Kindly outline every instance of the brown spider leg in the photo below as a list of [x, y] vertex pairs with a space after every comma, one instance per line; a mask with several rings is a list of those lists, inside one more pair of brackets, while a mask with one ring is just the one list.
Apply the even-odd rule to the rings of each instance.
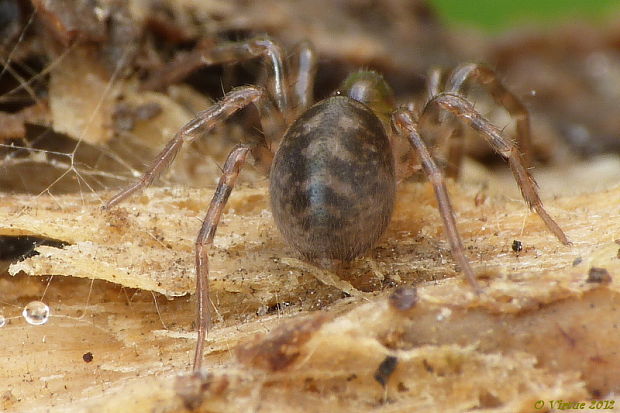
[[194, 371], [201, 370], [204, 342], [210, 321], [208, 274], [209, 274], [208, 259], [208, 249], [213, 243], [214, 236], [223, 210], [233, 189], [241, 168], [245, 162], [247, 156], [251, 149], [250, 145], [242, 144], [235, 147], [230, 153], [224, 165], [222, 173], [196, 241], [196, 272], [197, 318], [198, 340], [196, 345], [193, 366]]
[[273, 97], [275, 100], [277, 108], [283, 113], [287, 112], [289, 106], [288, 89], [285, 84], [286, 80], [285, 65], [283, 57], [284, 53], [282, 48], [278, 43], [267, 37], [256, 37], [243, 41], [219, 45], [211, 49], [202, 51], [201, 60], [204, 65], [211, 65], [225, 63], [232, 63], [263, 56], [267, 57], [271, 62], [271, 68], [273, 71]]
[[253, 149], [253, 153], [262, 147], [268, 148], [271, 153], [275, 153], [275, 150], [286, 128], [286, 122], [283, 115], [269, 98], [266, 96], [257, 101], [256, 104], [259, 114], [260, 123], [264, 140], [263, 144], [257, 146]]
[[517, 142], [519, 147], [523, 154], [522, 157], [525, 169], [531, 166], [532, 148], [529, 113], [524, 104], [509, 90], [503, 85], [494, 71], [488, 67], [478, 64], [469, 63], [460, 65], [454, 69], [446, 83], [445, 93], [458, 94], [464, 84], [468, 79], [472, 79], [488, 89], [492, 97], [499, 105], [503, 106], [516, 121], [517, 137]]
[[447, 93], [441, 93], [433, 98], [424, 109], [421, 118], [427, 114], [430, 107], [435, 105], [448, 111], [468, 123], [470, 127], [480, 133], [496, 152], [509, 161], [511, 169], [523, 196], [530, 208], [536, 211], [547, 227], [563, 244], [568, 245], [570, 242], [560, 227], [545, 210], [537, 191], [537, 184], [525, 166], [518, 146], [503, 137], [499, 129], [479, 114], [467, 100], [460, 96]]
[[[448, 154], [447, 163], [444, 170], [446, 177], [455, 179], [458, 178], [462, 162], [464, 146], [463, 137], [463, 130], [461, 125], [457, 124], [451, 132], [448, 138]], [[432, 68], [429, 72], [426, 85], [427, 95], [426, 104], [439, 93], [442, 72], [439, 68]], [[444, 122], [445, 121], [444, 117], [439, 114], [439, 121]]]
[[441, 79], [441, 69], [437, 68], [432, 68], [429, 72], [426, 84], [426, 88], [427, 94], [426, 102], [430, 101], [433, 97], [439, 93], [439, 86]]
[[260, 99], [264, 94], [264, 89], [254, 86], [246, 86], [231, 90], [219, 101], [206, 110], [199, 112], [196, 117], [183, 126], [168, 143], [139, 180], [119, 192], [104, 205], [102, 209], [108, 209], [118, 204], [136, 192], [150, 185], [158, 175], [170, 165], [184, 142], [191, 142], [194, 138], [211, 130], [217, 123], [222, 121], [238, 110]]
[[457, 124], [451, 132], [449, 138], [449, 144], [447, 164], [445, 168], [445, 173], [448, 178], [458, 179], [461, 168], [464, 151], [464, 133], [462, 125]]
[[294, 91], [296, 102], [295, 112], [297, 115], [302, 113], [313, 101], [314, 82], [317, 69], [317, 60], [316, 53], [310, 42], [304, 41], [299, 45], [299, 49], [297, 55], [297, 61], [296, 72], [294, 80]]
[[288, 91], [286, 85], [286, 72], [283, 49], [278, 43], [267, 37], [262, 36], [248, 39], [244, 41], [226, 43], [212, 47], [200, 46], [191, 52], [180, 55], [171, 63], [154, 72], [143, 85], [143, 89], [160, 89], [167, 84], [178, 82], [197, 69], [204, 66], [237, 62], [263, 56], [270, 60], [273, 78], [273, 93], [278, 109], [285, 114], [288, 107]]
[[465, 275], [469, 283], [477, 294], [481, 294], [481, 289], [475, 278], [475, 274], [465, 254], [465, 249], [456, 225], [453, 208], [448, 195], [443, 175], [440, 169], [435, 163], [425, 144], [418, 133], [418, 126], [411, 113], [403, 109], [399, 109], [393, 115], [393, 121], [400, 134], [406, 135], [409, 141], [420, 159], [423, 168], [434, 189], [438, 204], [440, 215], [443, 221], [447, 239], [449, 243], [453, 256]]
[[[259, 110], [262, 128], [266, 139], [266, 146], [273, 152], [272, 148], [277, 142], [286, 128], [290, 108], [289, 89], [287, 83], [287, 69], [284, 58], [284, 52], [281, 45], [268, 37], [261, 36], [248, 39], [244, 41], [227, 43], [205, 50], [198, 51], [202, 65], [211, 65], [227, 63], [232, 63], [264, 56], [271, 62], [271, 72], [267, 77], [274, 80], [267, 82], [273, 102], [267, 96], [259, 101], [257, 106]], [[261, 145], [257, 145], [253, 151], [254, 155], [261, 155], [256, 157], [264, 165], [270, 165], [267, 159], [267, 151], [262, 150]], [[261, 150], [261, 154], [255, 153]]]

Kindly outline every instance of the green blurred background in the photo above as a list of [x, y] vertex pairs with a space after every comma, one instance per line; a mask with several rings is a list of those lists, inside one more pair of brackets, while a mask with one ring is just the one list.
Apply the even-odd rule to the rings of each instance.
[[559, 23], [577, 18], [593, 21], [602, 21], [609, 20], [613, 15], [620, 19], [620, 0], [430, 0], [446, 23], [454, 25], [466, 25], [479, 27], [491, 32], [499, 31], [513, 27], [527, 25], [537, 25], [549, 23]]

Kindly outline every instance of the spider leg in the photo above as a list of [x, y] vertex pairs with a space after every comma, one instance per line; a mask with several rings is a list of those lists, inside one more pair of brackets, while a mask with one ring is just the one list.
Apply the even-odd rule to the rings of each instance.
[[469, 283], [478, 295], [481, 290], [475, 278], [474, 272], [465, 254], [465, 249], [456, 225], [453, 208], [448, 195], [443, 175], [439, 167], [437, 166], [425, 144], [419, 135], [417, 122], [413, 119], [412, 115], [408, 110], [400, 109], [393, 114], [393, 122], [400, 134], [406, 136], [420, 159], [423, 169], [432, 185], [438, 202], [439, 211], [443, 222], [447, 237], [453, 256], [465, 275]]
[[294, 81], [295, 113], [299, 116], [313, 101], [313, 93], [315, 77], [317, 69], [317, 58], [316, 53], [310, 42], [304, 40], [298, 47]]
[[104, 205], [102, 209], [108, 209], [118, 204], [136, 192], [150, 185], [159, 174], [169, 166], [182, 146], [184, 142], [190, 142], [196, 137], [209, 131], [218, 123], [227, 118], [238, 110], [260, 99], [264, 94], [264, 89], [254, 86], [246, 86], [231, 90], [219, 101], [207, 109], [198, 113], [196, 117], [183, 126], [168, 143], [139, 180], [119, 192]]
[[[267, 77], [266, 83], [270, 92], [270, 96], [260, 100], [257, 105], [260, 114], [261, 124], [266, 141], [266, 146], [273, 152], [272, 147], [276, 144], [286, 128], [290, 115], [291, 104], [289, 95], [288, 74], [283, 49], [279, 43], [266, 36], [258, 36], [243, 41], [224, 43], [212, 48], [195, 50], [201, 66], [207, 66], [228, 63], [233, 63], [260, 57], [266, 58], [270, 63], [271, 72]], [[261, 145], [257, 145], [253, 151], [259, 150]], [[271, 164], [265, 160], [264, 165]]]
[[557, 237], [559, 241], [568, 246], [570, 242], [560, 227], [546, 211], [538, 194], [536, 182], [525, 166], [523, 159], [518, 147], [512, 142], [501, 135], [501, 131], [495, 126], [479, 114], [469, 102], [461, 96], [447, 93], [441, 93], [433, 98], [424, 109], [420, 120], [430, 112], [430, 108], [435, 105], [450, 112], [460, 119], [468, 123], [471, 128], [479, 132], [491, 146], [497, 152], [509, 162], [512, 172], [519, 187], [523, 197], [531, 209], [535, 210], [544, 222], [549, 230]]
[[213, 243], [214, 236], [223, 210], [235, 184], [240, 171], [248, 154], [252, 149], [250, 145], [242, 144], [236, 146], [230, 153], [224, 165], [222, 173], [196, 241], [196, 272], [197, 318], [198, 340], [196, 345], [193, 366], [194, 371], [200, 370], [202, 361], [204, 342], [210, 321], [209, 296], [208, 276], [209, 272], [208, 259], [208, 249]]
[[228, 63], [233, 63], [259, 57], [266, 57], [271, 63], [273, 82], [273, 93], [278, 109], [285, 114], [289, 106], [288, 91], [286, 84], [286, 72], [283, 49], [278, 43], [267, 37], [262, 36], [252, 38], [242, 41], [225, 43], [212, 47], [201, 46], [188, 53], [177, 56], [173, 62], [156, 71], [150, 77], [142, 86], [146, 89], [161, 89], [166, 85], [180, 81], [196, 69], [206, 66]]
[[433, 97], [439, 93], [439, 87], [441, 79], [441, 69], [435, 67], [430, 70], [428, 74], [426, 85], [426, 94], [427, 92], [426, 102], [430, 101]]
[[255, 103], [258, 110], [261, 128], [262, 132], [262, 136], [256, 136], [256, 144], [252, 150], [255, 160], [260, 163], [264, 172], [268, 172], [271, 164], [271, 160], [279, 142], [286, 128], [286, 122], [283, 115], [266, 95]]
[[[177, 55], [172, 62], [155, 71], [142, 85], [143, 89], [159, 90], [172, 83], [178, 82], [200, 67], [238, 62], [255, 58], [262, 57], [269, 61], [271, 71], [268, 75], [266, 82], [270, 94], [257, 102], [263, 134], [265, 138], [265, 145], [257, 144], [253, 150], [256, 159], [265, 166], [269, 164], [267, 151], [260, 147], [264, 146], [273, 152], [289, 121], [292, 117], [290, 97], [288, 73], [284, 56], [283, 48], [278, 43], [266, 36], [259, 36], [242, 41], [225, 43], [209, 47], [202, 44], [190, 52]], [[308, 79], [306, 83], [309, 89], [313, 87], [314, 73], [316, 66], [316, 59], [311, 48], [302, 44], [300, 51], [300, 74], [307, 75]]]
[[273, 96], [276, 102], [277, 107], [281, 113], [287, 113], [289, 106], [288, 89], [286, 86], [286, 73], [285, 62], [283, 58], [284, 53], [282, 47], [276, 42], [268, 37], [256, 37], [243, 41], [222, 44], [208, 50], [203, 50], [201, 54], [201, 60], [204, 65], [210, 65], [226, 63], [232, 63], [263, 56], [270, 59], [273, 78]]
[[449, 135], [449, 142], [448, 157], [445, 172], [446, 176], [450, 178], [457, 179], [461, 168], [464, 152], [464, 133], [462, 125], [457, 124]]
[[531, 163], [532, 149], [529, 113], [523, 103], [509, 90], [503, 85], [494, 71], [488, 67], [478, 64], [469, 63], [460, 65], [453, 70], [446, 83], [445, 93], [458, 94], [465, 82], [469, 79], [474, 80], [489, 90], [490, 94], [497, 103], [505, 108], [516, 121], [517, 137], [518, 146], [523, 153], [522, 155], [524, 167], [528, 168]]
[[[464, 148], [464, 137], [462, 125], [457, 123], [451, 131], [447, 141], [448, 149], [448, 154], [444, 171], [447, 178], [458, 178], [462, 163]], [[441, 69], [437, 68], [432, 68], [428, 74], [426, 85], [427, 95], [425, 105], [435, 96], [439, 93], [442, 74]], [[446, 122], [447, 118], [444, 113], [439, 113], [438, 118], [440, 123]]]

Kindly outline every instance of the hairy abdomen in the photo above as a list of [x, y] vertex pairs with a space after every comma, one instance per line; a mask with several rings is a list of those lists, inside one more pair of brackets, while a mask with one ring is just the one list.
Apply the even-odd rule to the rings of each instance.
[[362, 254], [372, 246], [385, 230], [389, 222], [393, 208], [395, 191], [394, 163], [388, 137], [379, 119], [365, 105], [346, 97], [339, 96], [326, 99], [313, 106], [291, 125], [285, 135], [275, 156], [270, 175], [270, 188], [272, 212], [277, 226], [287, 241], [308, 259], [320, 264], [335, 260], [340, 261], [349, 261]]

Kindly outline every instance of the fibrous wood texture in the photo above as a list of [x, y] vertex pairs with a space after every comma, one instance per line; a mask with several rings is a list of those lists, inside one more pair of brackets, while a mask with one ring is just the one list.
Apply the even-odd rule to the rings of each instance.
[[[240, 188], [233, 195], [212, 251], [212, 297], [218, 319], [208, 336], [205, 377], [177, 377], [188, 372], [193, 341], [193, 300], [176, 296], [193, 292], [192, 244], [211, 190], [154, 188], [109, 212], [101, 212], [99, 198], [109, 194], [52, 197], [5, 196], [0, 213], [0, 235], [32, 235], [66, 243], [65, 247], [39, 246], [36, 255], [11, 265], [8, 271], [16, 277], [1, 279], [5, 317], [14, 317], [3, 329], [5, 406], [17, 411], [45, 405], [79, 411], [175, 411], [200, 406], [208, 411], [238, 411], [282, 409], [289, 411], [461, 411], [476, 407], [492, 411], [530, 411], [536, 400], [584, 400], [594, 395], [601, 397], [617, 392], [619, 379], [617, 311], [620, 300], [618, 285], [618, 188], [549, 199], [546, 204], [574, 243], [568, 247], [560, 245], [521, 201], [482, 190], [486, 200], [477, 207], [474, 200], [481, 197], [479, 183], [450, 185], [467, 251], [484, 287], [484, 294], [477, 298], [453, 266], [428, 183], [405, 183], [400, 189], [398, 206], [390, 230], [369, 256], [355, 262], [344, 278], [369, 294], [350, 298], [340, 290], [317, 281], [307, 266], [296, 265], [295, 252], [284, 244], [271, 222], [264, 185]], [[29, 326], [17, 316], [25, 302], [42, 297], [53, 313], [46, 326]], [[384, 378], [385, 387], [374, 377], [386, 357], [396, 358], [395, 370]], [[393, 295], [395, 285], [407, 286], [406, 294], [417, 285], [417, 303]], [[605, 269], [611, 278], [593, 279], [593, 268]], [[515, 238], [522, 242], [523, 250], [516, 254], [510, 247]], [[43, 282], [23, 274], [56, 276]], [[90, 351], [94, 360], [87, 364], [81, 357]]]
[[[612, 30], [579, 45], [578, 50], [598, 62], [595, 70], [568, 64], [575, 52], [555, 36], [490, 45], [471, 35], [449, 36], [422, 1], [344, 2], [252, 2], [176, 1], [150, 3], [136, 0], [118, 8], [123, 15], [89, 31], [83, 25], [60, 34], [67, 44], [49, 51], [51, 35], [41, 16], [61, 24], [77, 24], [70, 9], [53, 10], [64, 2], [35, 2], [51, 12], [37, 17], [12, 54], [14, 66], [47, 55], [46, 66], [26, 84], [33, 100], [18, 111], [0, 113], [0, 256], [6, 258], [0, 274], [0, 313], [7, 321], [0, 329], [0, 411], [165, 412], [196, 410], [212, 412], [430, 412], [525, 412], [550, 410], [550, 401], [612, 400], [620, 391], [618, 308], [620, 304], [620, 186], [620, 160], [612, 155], [576, 162], [562, 133], [597, 152], [618, 146], [606, 141], [618, 118], [601, 110], [615, 99]], [[422, 88], [424, 71], [434, 65], [493, 57], [513, 79], [509, 85], [531, 107], [558, 113], [550, 117], [533, 111], [533, 126], [539, 157], [550, 165], [534, 169], [546, 207], [574, 244], [563, 247], [523, 203], [505, 164], [488, 169], [468, 161], [459, 181], [448, 183], [460, 232], [484, 293], [477, 297], [454, 265], [436, 207], [432, 186], [424, 182], [401, 183], [396, 210], [388, 231], [369, 253], [335, 275], [300, 261], [297, 253], [283, 242], [272, 221], [265, 178], [250, 166], [244, 171], [223, 216], [210, 256], [214, 324], [208, 334], [203, 374], [189, 374], [195, 339], [194, 243], [227, 150], [257, 127], [250, 113], [233, 119], [185, 148], [159, 183], [107, 212], [100, 208], [119, 186], [130, 183], [179, 127], [212, 103], [208, 93], [197, 93], [198, 85], [210, 92], [262, 78], [260, 65], [247, 65], [258, 73], [240, 74], [229, 67], [183, 85], [180, 79], [157, 90], [143, 90], [145, 74], [186, 53], [189, 44], [200, 47], [249, 34], [269, 32], [288, 48], [305, 39], [313, 40], [320, 58], [317, 94], [327, 95], [351, 68], [370, 67], [384, 72], [398, 95], [408, 99]], [[52, 309], [48, 323], [38, 326], [27, 324], [19, 314], [33, 299], [45, 302]], [[507, 115], [473, 93], [476, 107], [504, 127]], [[100, 39], [94, 29], [107, 27], [129, 36], [131, 26], [145, 36]], [[593, 90], [601, 94], [601, 104], [585, 107]], [[586, 111], [595, 122], [576, 121], [576, 114]], [[32, 243], [17, 256], [6, 250]], [[73, 31], [86, 39], [70, 43]], [[487, 146], [469, 152], [489, 153]]]

